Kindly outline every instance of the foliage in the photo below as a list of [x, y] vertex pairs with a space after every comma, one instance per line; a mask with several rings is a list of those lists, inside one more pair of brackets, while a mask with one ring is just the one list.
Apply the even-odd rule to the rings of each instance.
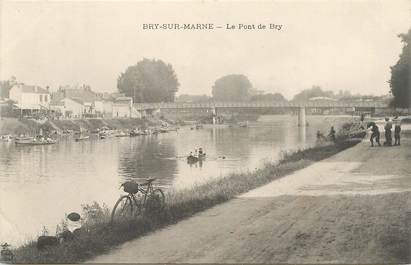
[[243, 75], [231, 74], [233, 75], [228, 75], [220, 78], [216, 80], [213, 87], [212, 86], [212, 91], [213, 99], [217, 101], [248, 101], [250, 96], [249, 91], [252, 87], [251, 83], [247, 77]]
[[272, 94], [273, 93], [266, 93], [268, 94], [259, 95], [255, 95], [251, 97], [251, 101], [270, 101], [285, 102], [287, 101], [284, 96], [280, 93], [276, 93]]
[[398, 62], [393, 66], [391, 68], [391, 78], [389, 82], [391, 88], [391, 92], [394, 97], [391, 103], [393, 107], [407, 108], [411, 107], [411, 81], [410, 83], [411, 69], [410, 65], [411, 57], [411, 47], [410, 43], [411, 39], [411, 28], [407, 34], [400, 34], [399, 36], [403, 45], [402, 53], [400, 54]]
[[332, 91], [328, 91], [322, 90], [322, 88], [318, 86], [313, 86], [312, 88], [308, 89], [306, 89], [297, 94], [293, 97], [293, 101], [300, 102], [305, 102], [314, 97], [325, 97], [334, 98], [335, 96], [333, 92]]
[[176, 98], [176, 102], [206, 102], [210, 101], [211, 98], [209, 96], [205, 95], [196, 95], [182, 94]]
[[0, 81], [0, 98], [9, 98], [9, 92], [12, 87], [16, 82], [16, 78], [14, 76], [9, 79], [11, 80]]
[[135, 65], [128, 67], [125, 72], [120, 74], [117, 81], [117, 87], [119, 91], [127, 96], [132, 97], [134, 102], [173, 102], [174, 98], [179, 86], [179, 83], [175, 72], [171, 64], [167, 64], [160, 60], [154, 60], [144, 59]]

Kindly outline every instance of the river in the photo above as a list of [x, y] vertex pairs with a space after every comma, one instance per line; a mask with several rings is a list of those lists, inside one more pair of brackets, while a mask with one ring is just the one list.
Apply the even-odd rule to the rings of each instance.
[[[222, 126], [206, 126], [202, 129], [192, 130], [188, 127], [184, 127], [177, 131], [155, 136], [147, 136], [100, 139], [95, 138], [77, 143], [70, 137], [61, 137], [57, 144], [46, 146], [16, 146], [12, 143], [0, 143], [0, 242], [8, 242], [16, 246], [39, 235], [44, 227], [53, 234], [58, 223], [64, 218], [65, 214], [74, 211], [80, 211], [82, 204], [94, 202], [103, 203], [111, 207], [122, 192], [119, 188], [120, 184], [126, 180], [133, 179], [142, 181], [148, 177], [156, 178], [155, 185], [167, 190], [172, 189], [181, 189], [232, 173], [253, 170], [268, 162], [278, 160], [282, 150], [293, 150], [310, 146], [315, 143], [317, 129], [325, 133], [332, 126], [353, 118], [345, 116], [306, 116], [309, 126], [305, 128], [297, 126], [297, 118], [293, 116], [263, 116], [256, 122], [250, 122], [246, 128]], [[201, 146], [207, 154], [206, 160], [200, 164], [188, 165], [185, 158], [188, 153]]]

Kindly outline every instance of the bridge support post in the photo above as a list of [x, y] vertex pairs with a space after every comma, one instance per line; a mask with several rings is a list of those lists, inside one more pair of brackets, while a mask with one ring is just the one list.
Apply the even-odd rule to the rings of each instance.
[[306, 111], [305, 107], [299, 107], [298, 116], [298, 126], [302, 127], [303, 125], [305, 128], [306, 124]]
[[212, 122], [214, 126], [216, 123], [216, 118], [217, 114], [216, 109], [214, 106], [212, 109]]

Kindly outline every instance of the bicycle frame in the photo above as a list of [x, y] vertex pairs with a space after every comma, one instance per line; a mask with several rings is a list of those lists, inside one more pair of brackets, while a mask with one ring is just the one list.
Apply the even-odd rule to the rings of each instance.
[[140, 186], [147, 186], [147, 188], [146, 189], [138, 187], [138, 191], [142, 193], [144, 197], [143, 202], [143, 206], [145, 205], [147, 198], [148, 195], [154, 190], [153, 187], [152, 183], [149, 183], [145, 184], [141, 184]]

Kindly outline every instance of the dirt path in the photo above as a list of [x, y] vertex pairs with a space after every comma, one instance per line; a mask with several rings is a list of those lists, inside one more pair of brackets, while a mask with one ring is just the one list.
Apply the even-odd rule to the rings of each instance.
[[411, 244], [411, 161], [411, 139], [404, 139], [401, 147], [379, 148], [372, 148], [365, 142], [325, 160], [254, 190], [226, 203], [219, 205], [185, 220], [141, 238], [124, 244], [106, 255], [100, 256], [89, 262], [109, 262], [204, 263], [396, 263], [410, 263]]

